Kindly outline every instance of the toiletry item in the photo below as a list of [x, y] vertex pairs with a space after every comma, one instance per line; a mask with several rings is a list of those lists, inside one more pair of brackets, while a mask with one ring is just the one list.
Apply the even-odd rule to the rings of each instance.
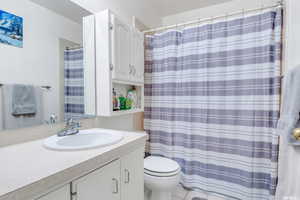
[[135, 88], [128, 90], [127, 96], [127, 100], [128, 98], [131, 102], [131, 109], [136, 109], [138, 107], [137, 104], [137, 93], [135, 89]]
[[130, 98], [126, 98], [126, 109], [128, 110], [132, 108], [132, 100]]
[[126, 110], [126, 98], [122, 95], [121, 94], [119, 98], [120, 106], [120, 110]]
[[119, 101], [117, 97], [117, 94], [114, 88], [113, 89], [113, 111], [115, 111], [120, 110]]

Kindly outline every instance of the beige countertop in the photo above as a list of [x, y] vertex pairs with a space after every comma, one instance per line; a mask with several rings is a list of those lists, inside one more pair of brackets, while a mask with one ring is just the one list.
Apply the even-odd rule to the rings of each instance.
[[117, 144], [106, 147], [88, 150], [76, 151], [57, 151], [49, 150], [43, 147], [43, 140], [38, 140], [29, 142], [0, 148], [0, 200], [31, 200], [40, 196], [49, 191], [60, 187], [96, 169], [113, 160], [117, 159], [135, 149], [143, 147], [147, 138], [146, 134], [142, 132], [133, 132], [109, 130], [110, 131], [122, 133], [124, 134], [124, 139]]

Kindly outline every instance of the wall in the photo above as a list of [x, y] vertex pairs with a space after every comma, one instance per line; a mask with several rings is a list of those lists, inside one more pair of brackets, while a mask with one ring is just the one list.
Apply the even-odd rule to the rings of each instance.
[[92, 13], [96, 13], [103, 10], [108, 9], [109, 9], [120, 17], [129, 24], [132, 24], [132, 16], [135, 16], [140, 20], [147, 26], [151, 27], [156, 26], [161, 24], [161, 19], [158, 14], [154, 13], [153, 10], [153, 4], [148, 0], [144, 0], [142, 4], [140, 0], [130, 0], [132, 1], [120, 0], [70, 0], [73, 2], [84, 8]]
[[285, 64], [286, 70], [287, 70], [294, 67], [298, 65], [300, 65], [300, 55], [299, 57], [300, 51], [300, 11], [299, 13], [300, 7], [300, 1], [298, 0], [287, 0], [287, 5], [286, 28], [286, 37], [285, 35], [286, 41], [286, 47]]
[[1, 3], [1, 9], [24, 18], [24, 48], [18, 48], [11, 46], [0, 44], [1, 65], [0, 70], [0, 77], [1, 83], [16, 83], [23, 84], [48, 85], [52, 87], [51, 92], [45, 92], [45, 113], [46, 117], [49, 117], [49, 113], [59, 113], [59, 64], [60, 60], [59, 49], [59, 39], [61, 38], [78, 43], [81, 43], [82, 39], [82, 34], [81, 25], [35, 4], [28, 0], [3, 0]]
[[203, 18], [209, 18], [215, 16], [226, 15], [224, 14], [240, 11], [243, 9], [249, 9], [258, 8], [262, 6], [263, 4], [264, 6], [273, 5], [278, 1], [276, 0], [232, 0], [228, 2], [225, 2], [211, 6], [201, 8], [181, 13], [164, 17], [162, 20], [163, 25], [171, 25], [189, 21], [191, 20], [195, 20]]
[[[15, 14], [24, 18], [24, 48], [18, 48], [11, 46], [0, 44], [1, 65], [0, 70], [0, 77], [1, 83], [16, 83], [40, 85], [50, 85], [52, 88], [50, 92], [45, 92], [45, 114], [48, 118], [50, 113], [61, 114], [60, 110], [62, 106], [61, 101], [63, 100], [61, 88], [61, 80], [62, 76], [60, 67], [62, 64], [61, 56], [62, 50], [62, 41], [68, 41], [78, 44], [82, 43], [82, 26], [64, 17], [59, 15], [28, 0], [6, 0], [1, 3], [1, 9]], [[129, 115], [111, 118], [97, 118], [95, 126], [101, 127], [127, 130], [142, 129], [140, 113], [135, 115]], [[8, 131], [1, 132], [0, 136], [11, 135], [13, 138], [21, 141], [36, 138], [43, 137], [51, 132], [52, 134], [56, 133], [48, 126], [42, 126], [40, 127]], [[39, 131], [40, 137], [31, 137], [30, 133]], [[17, 139], [18, 134], [24, 134], [20, 139]], [[9, 144], [13, 143], [13, 140], [9, 140]], [[1, 130], [1, 122], [0, 125]]]

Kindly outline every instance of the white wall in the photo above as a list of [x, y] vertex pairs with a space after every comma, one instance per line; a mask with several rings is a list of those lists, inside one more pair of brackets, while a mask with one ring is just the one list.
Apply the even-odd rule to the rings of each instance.
[[156, 8], [153, 8], [153, 4], [152, 4], [151, 0], [120, 0], [70, 0], [73, 2], [84, 8], [92, 13], [96, 13], [106, 9], [110, 9], [113, 12], [119, 16], [125, 21], [130, 24], [132, 23], [132, 16], [136, 16], [142, 23], [149, 27], [153, 27], [157, 26], [161, 24], [161, 19], [157, 13], [155, 13]]
[[51, 92], [45, 92], [45, 115], [49, 117], [49, 113], [54, 113], [59, 114], [59, 66], [60, 62], [59, 47], [59, 39], [62, 38], [77, 43], [81, 43], [82, 39], [82, 29], [80, 25], [68, 19], [35, 4], [28, 0], [3, 0], [1, 3], [1, 9], [24, 18], [24, 48], [18, 48], [8, 45], [0, 44], [0, 56], [1, 60], [0, 75], [0, 79], [1, 83], [16, 83], [23, 84], [48, 85], [52, 87]]
[[[1, 2], [1, 9], [24, 18], [24, 48], [18, 48], [11, 46], [0, 44], [0, 56], [1, 60], [0, 75], [0, 83], [15, 83], [41, 85], [48, 85], [52, 87], [51, 92], [45, 92], [45, 115], [48, 117], [50, 113], [60, 114], [60, 86], [60, 75], [61, 55], [60, 43], [61, 39], [71, 41], [78, 44], [82, 44], [82, 26], [64, 17], [59, 15], [28, 0], [6, 0]], [[128, 115], [120, 117], [108, 118], [98, 118], [97, 123], [97, 127], [101, 127], [130, 130], [143, 128], [141, 123], [142, 117], [136, 117], [140, 114]]]
[[235, 12], [240, 11], [243, 9], [249, 9], [258, 8], [262, 6], [263, 4], [264, 6], [273, 5], [278, 1], [276, 0], [230, 0], [232, 1], [225, 2], [211, 6], [201, 8], [181, 13], [174, 15], [167, 16], [162, 19], [162, 24], [165, 25], [171, 25], [189, 21], [191, 20], [195, 20], [203, 18], [207, 18], [215, 16], [224, 15], [228, 13], [232, 13]]
[[286, 37], [286, 48], [285, 53], [286, 51], [285, 60], [285, 64], [286, 70], [287, 70], [294, 67], [298, 65], [300, 65], [300, 17], [300, 1], [298, 0], [287, 0], [287, 6], [286, 27], [286, 29], [287, 27], [285, 39]]

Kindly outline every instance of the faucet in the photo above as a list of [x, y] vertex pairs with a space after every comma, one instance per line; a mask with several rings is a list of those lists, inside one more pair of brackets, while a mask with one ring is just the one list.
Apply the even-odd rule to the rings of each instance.
[[62, 137], [67, 136], [74, 135], [79, 133], [79, 129], [81, 126], [80, 122], [77, 122], [75, 121], [71, 118], [67, 120], [65, 125], [64, 129], [58, 132], [57, 135], [58, 137]]

